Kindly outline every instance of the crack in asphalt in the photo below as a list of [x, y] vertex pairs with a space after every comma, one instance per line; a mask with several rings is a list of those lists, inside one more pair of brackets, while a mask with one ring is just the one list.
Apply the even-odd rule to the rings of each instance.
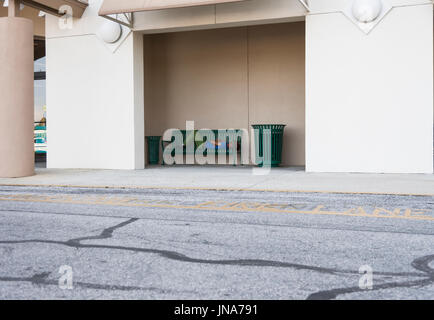
[[78, 244], [76, 245], [80, 245], [80, 242], [88, 240], [100, 240], [112, 238], [113, 234], [114, 231], [139, 220], [138, 218], [132, 218], [128, 220], [111, 227], [105, 228], [100, 235], [84, 237], [73, 239], [68, 240], [67, 242], [72, 244], [73, 245]]
[[429, 285], [434, 282], [434, 280], [432, 277], [425, 280], [421, 280], [402, 282], [387, 283], [373, 286], [373, 288], [368, 290], [357, 287], [341, 288], [329, 290], [321, 291], [314, 293], [308, 296], [307, 300], [329, 300], [336, 299], [340, 295], [361, 292], [368, 292], [389, 289], [402, 288], [419, 287], [423, 287]]
[[[152, 291], [162, 293], [166, 293], [170, 290], [165, 290], [153, 287], [147, 287], [149, 288], [134, 286], [127, 286], [111, 285], [97, 284], [82, 282], [74, 282], [74, 286], [76, 286], [87, 289], [111, 290], [128, 291]], [[35, 285], [56, 285], [60, 284], [57, 281], [48, 279], [51, 273], [52, 272], [45, 272], [36, 274], [31, 277], [0, 277], [0, 281], [5, 282], [29, 282]], [[65, 244], [69, 242], [69, 243], [73, 244], [80, 243], [80, 241], [91, 240], [103, 239], [107, 239], [112, 237], [115, 230], [139, 220], [134, 218], [121, 223], [112, 227], [105, 228], [100, 235], [96, 236], [91, 236], [68, 240]]]
[[[146, 287], [127, 286], [111, 285], [97, 284], [82, 282], [74, 282], [74, 286], [80, 287], [86, 289], [110, 290], [127, 291], [150, 291], [162, 293], [166, 293], [169, 291], [153, 287], [145, 288]], [[36, 274], [30, 277], [0, 277], [0, 282], [28, 282], [35, 285], [47, 285], [58, 286], [59, 282], [55, 280], [50, 280], [49, 277], [51, 274], [51, 272], [45, 272]]]
[[[81, 242], [92, 240], [102, 240], [112, 238], [115, 231], [139, 220], [138, 218], [132, 218], [116, 225], [104, 229], [99, 235], [76, 238], [65, 241], [43, 240], [39, 239], [10, 241], [0, 241], [0, 244], [16, 244], [39, 243], [62, 245], [79, 249], [84, 249], [88, 248], [129, 251], [139, 253], [144, 253], [157, 254], [164, 258], [181, 262], [205, 264], [218, 265], [259, 267], [267, 267], [290, 268], [297, 270], [304, 270], [335, 275], [348, 274], [359, 274], [359, 272], [351, 270], [344, 270], [305, 265], [271, 260], [249, 259], [227, 260], [213, 260], [194, 258], [185, 255], [174, 251], [145, 248], [110, 245], [84, 244]], [[430, 264], [434, 259], [434, 254], [416, 259], [412, 262], [411, 266], [420, 272], [414, 273], [405, 272], [401, 273], [391, 272], [376, 272], [375, 275], [390, 276], [420, 277], [425, 279], [411, 281], [387, 283], [377, 285], [370, 291], [405, 287], [426, 286], [434, 282], [434, 269], [430, 268]], [[340, 288], [316, 292], [308, 296], [307, 300], [319, 300], [334, 299], [340, 295], [364, 291], [367, 291], [357, 287], [350, 287], [348, 288]], [[149, 288], [96, 284], [77, 282], [76, 285], [84, 288], [108, 290], [148, 290], [166, 292], [165, 290], [154, 288]], [[59, 283], [47, 279], [50, 273], [41, 273], [28, 278], [0, 277], [0, 281], [26, 281], [38, 285], [56, 285]]]
[[[411, 281], [400, 282], [386, 283], [378, 285], [374, 285], [369, 291], [375, 291], [387, 289], [401, 288], [420, 287], [424, 287], [434, 283], [434, 269], [428, 265], [434, 260], [434, 255], [430, 255], [415, 259], [411, 264], [413, 268], [414, 268], [425, 273], [426, 279]], [[330, 290], [320, 291], [312, 294], [308, 296], [307, 300], [327, 300], [336, 299], [340, 295], [341, 295], [359, 292], [367, 292], [368, 290], [357, 287], [349, 287], [347, 288], [339, 288]]]

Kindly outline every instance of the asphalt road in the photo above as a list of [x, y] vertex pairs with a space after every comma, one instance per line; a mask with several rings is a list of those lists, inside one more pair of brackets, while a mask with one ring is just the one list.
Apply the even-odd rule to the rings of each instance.
[[[196, 190], [136, 190], [0, 187], [0, 299], [434, 299], [434, 198], [426, 196], [323, 194]], [[370, 275], [360, 274], [361, 270], [372, 270], [372, 288], [369, 284]]]

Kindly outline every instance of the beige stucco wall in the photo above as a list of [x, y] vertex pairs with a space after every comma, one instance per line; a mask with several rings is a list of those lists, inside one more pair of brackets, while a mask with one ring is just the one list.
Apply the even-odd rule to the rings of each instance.
[[185, 128], [186, 120], [194, 120], [197, 128], [248, 128], [255, 123], [282, 123], [288, 125], [285, 136], [283, 164], [288, 165], [305, 165], [304, 122], [304, 101], [305, 97], [304, 84], [304, 22], [246, 27], [149, 35], [145, 36], [145, 119], [146, 135], [161, 135], [167, 128]]
[[283, 163], [289, 165], [305, 165], [305, 39], [304, 22], [270, 25], [254, 27], [249, 28], [249, 86], [250, 124], [263, 123], [282, 123], [288, 125], [285, 129]]
[[0, 61], [2, 61], [0, 76], [0, 135], [1, 139], [0, 144], [0, 177], [4, 178], [29, 176], [34, 174], [33, 124], [34, 114], [33, 101], [34, 97], [33, 78], [33, 22], [27, 19], [12, 17], [2, 17], [0, 21]]
[[[23, 10], [21, 10], [19, 16], [25, 18], [29, 19], [33, 21], [34, 31], [34, 35], [44, 37], [45, 35], [45, 18], [43, 17], [38, 17], [39, 11], [30, 7], [25, 6]], [[8, 9], [7, 7], [3, 7], [3, 3], [1, 1], [0, 4], [0, 17], [4, 17], [8, 16]]]

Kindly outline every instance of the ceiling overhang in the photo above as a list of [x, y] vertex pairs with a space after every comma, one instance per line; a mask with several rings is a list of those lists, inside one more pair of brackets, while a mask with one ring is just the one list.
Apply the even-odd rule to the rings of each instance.
[[[134, 20], [134, 13], [136, 12], [151, 11], [167, 9], [191, 7], [198, 6], [223, 4], [226, 3], [248, 1], [246, 0], [121, 0], [104, 0], [99, 11], [99, 15], [105, 18], [133, 29]], [[296, 0], [307, 10], [305, 11], [310, 12], [310, 9], [308, 0]]]
[[76, 18], [81, 18], [88, 5], [87, 1], [69, 0], [20, 0], [21, 3], [25, 5], [55, 16], [62, 16], [66, 13], [70, 13], [65, 10], [61, 10], [66, 7], [64, 6], [69, 6], [72, 10], [71, 15]]
[[123, 1], [115, 0], [104, 0], [99, 12], [99, 15], [103, 16], [116, 14], [158, 10], [176, 8], [188, 7], [219, 4], [232, 2], [236, 2], [247, 1], [245, 0], [121, 0]]
[[247, 0], [121, 0], [123, 1], [115, 0], [104, 0], [98, 14], [103, 17], [126, 26], [132, 29], [133, 27], [133, 14], [136, 12], [151, 11], [167, 9], [181, 8], [198, 6], [211, 5], [226, 3], [246, 1]]

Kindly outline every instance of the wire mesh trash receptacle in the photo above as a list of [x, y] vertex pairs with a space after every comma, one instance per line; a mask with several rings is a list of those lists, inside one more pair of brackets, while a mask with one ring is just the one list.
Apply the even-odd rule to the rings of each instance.
[[161, 136], [148, 136], [147, 138], [146, 136], [148, 146], [149, 164], [154, 165], [159, 164], [159, 156], [160, 150], [159, 148], [160, 144]]
[[[275, 124], [270, 124], [266, 125], [261, 124], [257, 125], [252, 125], [253, 129], [254, 129], [255, 145], [256, 164], [260, 166], [266, 166], [277, 167], [281, 164], [282, 160], [283, 139], [284, 133], [284, 129], [287, 125]], [[263, 151], [270, 150], [271, 154], [269, 156]], [[270, 147], [268, 147], [268, 143], [271, 143]]]

